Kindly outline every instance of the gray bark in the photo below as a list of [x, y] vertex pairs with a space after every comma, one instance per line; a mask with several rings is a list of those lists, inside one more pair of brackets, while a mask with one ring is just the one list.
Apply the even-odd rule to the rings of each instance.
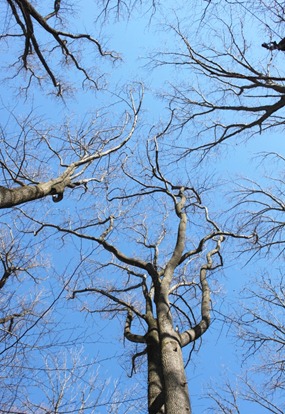
[[166, 290], [163, 281], [157, 301], [157, 312], [161, 351], [161, 359], [163, 378], [163, 382], [165, 393], [165, 412], [168, 414], [175, 414], [179, 413], [187, 414], [191, 414], [191, 409], [190, 400], [182, 353], [180, 338], [173, 328], [172, 320], [168, 298], [168, 287]]
[[2, 186], [0, 186], [0, 209], [6, 208], [10, 208], [24, 203], [35, 200], [51, 195], [54, 202], [62, 201], [64, 189], [71, 183], [69, 179], [61, 180], [63, 179], [55, 179], [49, 181], [45, 183], [40, 183], [36, 185], [26, 185], [10, 189]]

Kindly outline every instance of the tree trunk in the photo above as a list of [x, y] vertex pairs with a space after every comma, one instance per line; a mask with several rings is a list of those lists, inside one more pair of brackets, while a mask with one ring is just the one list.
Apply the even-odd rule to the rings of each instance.
[[191, 409], [190, 402], [187, 379], [186, 378], [180, 342], [175, 331], [173, 329], [168, 333], [164, 333], [161, 342], [161, 359], [162, 363], [165, 397], [166, 414], [191, 414]]
[[191, 408], [187, 381], [184, 366], [180, 338], [173, 328], [173, 325], [168, 298], [168, 286], [162, 283], [159, 294], [156, 299], [158, 326], [161, 350], [161, 359], [163, 379], [163, 384], [165, 395], [165, 410], [166, 414], [191, 414]]
[[156, 326], [151, 327], [147, 335], [147, 345], [148, 367], [148, 408], [149, 414], [165, 414], [165, 396], [162, 377], [161, 350], [158, 332], [156, 323]]

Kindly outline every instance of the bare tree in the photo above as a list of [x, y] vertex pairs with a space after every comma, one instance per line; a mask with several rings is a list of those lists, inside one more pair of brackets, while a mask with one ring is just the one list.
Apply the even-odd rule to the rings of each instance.
[[[176, 35], [177, 41], [175, 50], [160, 51], [152, 56], [153, 65], [157, 68], [164, 66], [172, 67], [184, 72], [186, 81], [171, 83], [168, 92], [164, 95], [174, 116], [173, 129], [180, 132], [188, 127], [196, 141], [191, 140], [187, 146], [183, 146], [185, 156], [193, 150], [202, 152], [205, 156], [210, 149], [224, 143], [230, 139], [236, 138], [236, 142], [241, 142], [251, 136], [272, 130], [277, 131], [283, 127], [284, 118], [282, 112], [285, 103], [284, 94], [284, 86], [285, 76], [283, 69], [282, 36], [273, 43], [277, 47], [270, 47], [270, 40], [266, 43], [262, 38], [257, 44], [256, 38], [253, 45], [248, 41], [245, 26], [252, 24], [253, 19], [250, 5], [246, 6], [246, 2], [238, 2], [234, 4], [230, 2], [222, 2], [218, 5], [213, 2], [213, 12], [219, 22], [218, 26], [207, 25], [203, 32], [199, 26], [196, 33], [190, 32], [188, 27], [183, 28], [183, 22], [177, 21], [167, 27]], [[261, 42], [269, 46], [271, 55], [264, 53]], [[229, 15], [228, 21], [223, 13], [219, 7], [226, 8]], [[255, 17], [256, 27], [262, 20], [256, 12]], [[238, 13], [238, 8], [242, 8], [245, 14]], [[269, 4], [267, 12], [271, 13]], [[279, 57], [276, 53], [282, 53]], [[264, 22], [265, 28], [269, 29]]]
[[244, 248], [249, 252], [251, 258], [256, 255], [264, 255], [270, 259], [270, 255], [284, 257], [284, 202], [283, 198], [284, 192], [284, 181], [282, 177], [284, 168], [284, 157], [277, 153], [264, 153], [259, 155], [260, 162], [264, 170], [268, 170], [267, 176], [262, 180], [262, 184], [255, 180], [245, 179], [241, 180], [235, 191], [235, 195], [238, 201], [235, 207], [237, 215], [236, 218], [236, 225], [239, 231], [250, 231], [256, 234], [254, 242]]
[[[266, 64], [259, 64], [250, 54], [245, 32], [222, 20], [223, 32], [211, 38], [210, 44], [202, 43], [200, 38], [194, 44], [179, 24], [170, 26], [179, 41], [182, 49], [176, 46], [173, 52], [157, 54], [154, 59], [157, 65], [169, 65], [190, 69], [192, 76], [187, 85], [173, 85], [166, 95], [172, 118], [163, 132], [148, 142], [144, 153], [146, 129], [134, 140], [143, 94], [113, 95], [125, 107], [115, 119], [113, 102], [108, 105], [107, 115], [92, 116], [84, 126], [75, 127], [63, 121], [59, 128], [45, 127], [42, 122], [12, 117], [18, 128], [12, 137], [8, 129], [2, 126], [0, 161], [2, 176], [0, 191], [0, 208], [12, 210], [15, 222], [9, 228], [13, 233], [16, 228], [31, 248], [24, 266], [16, 262], [9, 248], [18, 245], [18, 241], [6, 243], [1, 256], [3, 275], [0, 280], [4, 292], [12, 281], [18, 278], [21, 286], [27, 282], [19, 277], [20, 271], [37, 283], [39, 279], [28, 271], [36, 252], [32, 238], [43, 248], [59, 237], [70, 255], [79, 244], [82, 252], [71, 278], [64, 273], [64, 281], [56, 299], [67, 290], [74, 303], [83, 302], [82, 309], [92, 314], [105, 313], [112, 317], [123, 315], [125, 340], [137, 345], [132, 360], [132, 374], [136, 372], [139, 358], [147, 357], [148, 413], [191, 413], [190, 400], [184, 364], [183, 348], [190, 348], [188, 362], [210, 325], [211, 303], [211, 277], [223, 264], [221, 247], [226, 237], [250, 238], [255, 249], [266, 248], [266, 236], [273, 243], [275, 229], [263, 234], [259, 230], [266, 224], [262, 210], [249, 222], [240, 224], [239, 229], [253, 229], [253, 236], [242, 236], [238, 232], [226, 231], [210, 217], [203, 193], [209, 189], [209, 184], [193, 185], [194, 179], [186, 168], [180, 169], [179, 157], [200, 149], [204, 157], [210, 149], [234, 137], [258, 133], [283, 125], [282, 110], [284, 106], [284, 74], [272, 58], [273, 53], [281, 53], [280, 40], [262, 39], [269, 47], [267, 52], [260, 46], [260, 53], [266, 53]], [[118, 59], [117, 54], [104, 50], [101, 42], [87, 34], [77, 34], [64, 28], [64, 2], [55, 1], [52, 11], [27, 0], [7, 0], [8, 16], [2, 40], [9, 43], [12, 38], [21, 54], [11, 78], [23, 69], [29, 74], [24, 88], [29, 88], [34, 79], [41, 85], [46, 78], [61, 96], [66, 88], [65, 72], [57, 73], [55, 62], [71, 63], [86, 82], [98, 88], [97, 79], [99, 75], [89, 70], [80, 55], [81, 45], [94, 46], [99, 56]], [[43, 301], [19, 302], [14, 306], [14, 290], [8, 305], [3, 302], [1, 320], [4, 347], [2, 355], [26, 356], [33, 347], [27, 334], [49, 313], [50, 305], [43, 308]], [[70, 383], [74, 386], [74, 370], [62, 378], [57, 370], [55, 378], [48, 367], [43, 371], [49, 378], [52, 393], [47, 392], [48, 402], [41, 406], [28, 399], [26, 405], [36, 410], [60, 412], [66, 404], [64, 394]], [[182, 132], [187, 126], [191, 126], [191, 143], [187, 137], [170, 161], [171, 133]], [[110, 10], [120, 14], [123, 7], [129, 13], [138, 2], [103, 1], [103, 14], [106, 19]], [[96, 409], [99, 404], [88, 405], [85, 396], [82, 401], [69, 401], [71, 410]], [[68, 192], [73, 192], [66, 210], [64, 202], [50, 208], [46, 198], [50, 196], [55, 203], [60, 202]], [[242, 206], [261, 193], [257, 190], [245, 191]], [[262, 196], [278, 204], [281, 213], [283, 206], [281, 196], [274, 199], [264, 190]], [[7, 227], [10, 212], [3, 209], [3, 225]], [[10, 411], [17, 405], [9, 401]], [[16, 364], [12, 375], [16, 379]], [[261, 207], [265, 203], [256, 198]], [[163, 151], [157, 146], [162, 142]]]
[[46, 281], [52, 279], [54, 271], [48, 262], [42, 243], [38, 245], [32, 240], [28, 243], [27, 236], [22, 233], [14, 235], [10, 229], [2, 225], [0, 257], [3, 271], [0, 293], [0, 337], [1, 373], [0, 412], [4, 414], [21, 413], [64, 413], [68, 412], [95, 413], [102, 407], [108, 407], [108, 412], [115, 413], [122, 404], [127, 408], [132, 402], [131, 396], [134, 391], [132, 387], [124, 392], [113, 380], [101, 379], [100, 364], [92, 356], [87, 359], [81, 336], [87, 337], [84, 329], [77, 327], [73, 322], [72, 327], [59, 325], [57, 313], [66, 304], [65, 293], [68, 285], [76, 274], [76, 269], [67, 276], [61, 273], [63, 287], [59, 279], [53, 292]]
[[[33, 121], [29, 116], [20, 122], [16, 120], [18, 127], [12, 138], [10, 136], [11, 132], [2, 130], [1, 167], [3, 178], [3, 184], [0, 188], [0, 208], [9, 208], [20, 204], [39, 199], [51, 195], [54, 202], [60, 202], [66, 189], [74, 189], [79, 187], [87, 189], [88, 183], [102, 180], [107, 173], [106, 167], [96, 170], [97, 163], [104, 158], [108, 158], [123, 147], [131, 138], [135, 130], [142, 99], [142, 92], [138, 91], [138, 102], [131, 91], [128, 102], [122, 95], [121, 102], [124, 106], [122, 112], [118, 117], [118, 123], [109, 124], [108, 128], [104, 124], [105, 119], [92, 117], [87, 125], [83, 124], [81, 129], [76, 125], [72, 131], [70, 125], [66, 124], [64, 129], [60, 126], [60, 132], [54, 131], [49, 127], [43, 129], [39, 120]], [[61, 171], [55, 175], [59, 167]], [[46, 172], [50, 171], [51, 176]], [[42, 156], [38, 157], [39, 152]]]
[[[120, 404], [116, 400], [116, 384], [101, 381], [99, 370], [95, 361], [85, 360], [83, 351], [75, 347], [71, 350], [56, 353], [58, 354], [46, 352], [40, 368], [32, 368], [33, 375], [35, 376], [35, 386], [37, 390], [37, 395], [31, 397], [28, 393], [22, 396], [21, 409], [30, 412], [42, 414], [52, 413], [61, 414], [68, 412], [89, 413], [93, 414], [103, 406], [110, 407], [109, 412], [116, 413], [116, 407]], [[17, 407], [14, 402], [14, 407], [6, 410], [0, 409], [1, 414], [8, 413], [17, 412]], [[122, 402], [127, 398], [127, 393], [121, 396], [120, 402]]]
[[[90, 312], [126, 314], [124, 333], [125, 338], [131, 342], [142, 344], [143, 348], [133, 357], [133, 371], [135, 371], [135, 360], [140, 356], [147, 355], [148, 371], [148, 405], [150, 413], [158, 413], [191, 412], [187, 383], [182, 354], [182, 349], [190, 344], [194, 345], [206, 332], [210, 324], [211, 300], [211, 291], [208, 279], [210, 274], [222, 266], [221, 246], [226, 236], [247, 237], [224, 232], [220, 228], [209, 216], [207, 207], [203, 205], [199, 191], [188, 183], [184, 185], [175, 183], [164, 175], [159, 161], [161, 156], [158, 147], [158, 137], [148, 143], [146, 155], [140, 154], [142, 160], [147, 159], [148, 163], [135, 161], [132, 151], [125, 154], [121, 167], [123, 176], [117, 177], [117, 172], [113, 179], [109, 176], [104, 211], [105, 217], [95, 218], [96, 210], [102, 214], [101, 208], [92, 208], [95, 217], [81, 217], [78, 223], [69, 223], [68, 227], [63, 224], [54, 224], [31, 218], [34, 222], [34, 233], [38, 236], [48, 229], [97, 244], [100, 249], [96, 249], [97, 258], [92, 266], [92, 255], [89, 268], [84, 266], [71, 293], [72, 299], [84, 295], [98, 297], [96, 309], [88, 302], [82, 307]], [[102, 279], [97, 275], [103, 271], [120, 275]], [[143, 213], [146, 206], [152, 212], [149, 216]], [[173, 231], [176, 235], [176, 242], [173, 244]], [[191, 220], [191, 231], [187, 221]], [[98, 257], [101, 250], [102, 259]], [[107, 260], [105, 251], [109, 253]]]
[[[91, 116], [79, 125], [66, 121], [65, 125], [45, 127], [42, 119], [29, 116], [20, 121], [12, 113], [10, 117], [16, 124], [14, 130], [10, 121], [2, 129], [1, 163], [2, 175], [1, 202], [1, 245], [0, 257], [3, 271], [0, 280], [1, 295], [0, 299], [1, 353], [2, 386], [3, 392], [0, 398], [3, 412], [12, 412], [30, 391], [34, 387], [40, 389], [39, 383], [30, 379], [39, 377], [45, 368], [35, 366], [34, 361], [41, 358], [41, 353], [52, 356], [55, 349], [75, 347], [78, 337], [62, 339], [55, 324], [50, 321], [51, 313], [56, 309], [71, 279], [62, 273], [62, 288], [56, 280], [57, 288], [54, 293], [47, 285], [47, 279], [53, 279], [54, 267], [47, 259], [44, 244], [36, 242], [28, 224], [20, 216], [15, 207], [26, 202], [29, 213], [43, 215], [45, 208], [37, 209], [35, 201], [50, 195], [55, 203], [62, 200], [64, 191], [79, 188], [81, 195], [87, 192], [89, 188], [101, 182], [112, 169], [112, 157], [130, 140], [136, 128], [142, 97], [139, 90], [137, 108], [132, 91], [128, 96], [129, 102], [122, 96], [116, 96], [117, 103], [124, 106], [116, 120], [114, 104], [112, 122], [107, 123], [104, 115]], [[25, 402], [28, 410], [32, 410], [34, 402], [31, 398]], [[92, 396], [101, 387], [97, 381], [93, 386]], [[103, 401], [107, 405], [115, 402], [111, 395]], [[96, 401], [91, 404], [96, 408], [102, 399], [98, 394]], [[52, 399], [57, 398], [51, 388], [46, 391]], [[83, 406], [89, 399], [85, 396], [81, 402]], [[11, 215], [4, 212], [11, 208]], [[80, 395], [74, 404], [79, 404]], [[57, 217], [53, 215], [53, 221], [57, 221]], [[67, 375], [67, 369], [61, 372]], [[126, 399], [122, 396], [120, 403]]]
[[[71, 279], [62, 273], [62, 287], [57, 279], [57, 289], [48, 288], [47, 278], [52, 280], [56, 268], [41, 258], [49, 256], [44, 253], [44, 244], [38, 245], [16, 207], [25, 204], [25, 208], [32, 214], [38, 213], [42, 217], [48, 209], [48, 201], [45, 208], [38, 209], [36, 201], [50, 196], [55, 203], [60, 202], [69, 190], [78, 190], [78, 199], [99, 183], [108, 181], [107, 176], [113, 168], [112, 164], [135, 132], [143, 97], [143, 88], [139, 83], [124, 92], [108, 93], [108, 108], [94, 108], [81, 120], [70, 115], [65, 120], [51, 126], [43, 118], [37, 117], [32, 109], [26, 117], [17, 115], [15, 109], [2, 117], [0, 158], [1, 174], [0, 200], [1, 216], [1, 248], [0, 255], [3, 271], [0, 277], [1, 376], [2, 390], [0, 398], [1, 412], [62, 412], [70, 411], [83, 412], [98, 409], [99, 405], [109, 406], [109, 412], [116, 412], [119, 405], [126, 402], [125, 392], [118, 399], [117, 389], [109, 385], [109, 393], [104, 395], [104, 401], [100, 392], [104, 387], [96, 380], [91, 378], [92, 368], [89, 361], [79, 375], [78, 361], [71, 367], [63, 365], [52, 369], [41, 365], [42, 358], [54, 358], [55, 353], [62, 348], [76, 348], [78, 340], [77, 336], [63, 338], [62, 326], [59, 331], [51, 316]], [[10, 67], [9, 77], [14, 79], [22, 70], [27, 72], [27, 82], [21, 84], [20, 89], [30, 90], [34, 80], [44, 87], [51, 82], [58, 95], [63, 95], [67, 86], [67, 73], [62, 68], [57, 71], [62, 59], [67, 68], [71, 64], [83, 77], [83, 82], [87, 81], [97, 88], [97, 79], [102, 73], [94, 73], [82, 57], [90, 55], [90, 51], [81, 55], [83, 48], [93, 47], [101, 57], [107, 56], [113, 61], [119, 58], [116, 54], [104, 51], [100, 42], [88, 34], [77, 34], [63, 28], [67, 10], [63, 2], [55, 1], [53, 11], [48, 10], [46, 5], [38, 6], [35, 2], [21, 1], [7, 1], [6, 17], [1, 37], [2, 43], [9, 48], [9, 58], [14, 59], [14, 51], [20, 50], [19, 60]], [[31, 390], [36, 388], [44, 397], [41, 403], [34, 399]], [[80, 375], [82, 375], [82, 384], [89, 382], [89, 390], [80, 392]], [[75, 390], [75, 380], [77, 393], [71, 397], [70, 384]], [[57, 214], [52, 221], [57, 222]]]
[[[93, 75], [93, 70], [82, 56], [88, 55], [87, 50], [80, 54], [83, 44], [92, 49], [97, 50], [99, 56], [104, 57], [108, 57], [113, 61], [119, 59], [119, 55], [114, 52], [104, 50], [102, 42], [93, 37], [89, 34], [83, 33], [75, 33], [69, 29], [65, 30], [63, 22], [68, 11], [60, 0], [54, 1], [53, 8], [50, 10], [43, 4], [39, 6], [34, 2], [26, 0], [6, 0], [7, 10], [4, 33], [0, 37], [0, 39], [8, 41], [12, 39], [13, 43], [12, 48], [19, 44], [20, 50], [20, 56], [16, 62], [12, 62], [12, 67], [15, 66], [15, 74], [9, 77], [15, 77], [22, 69], [27, 72], [28, 78], [25, 88], [29, 88], [34, 79], [41, 85], [46, 78], [51, 82], [53, 87], [57, 90], [57, 94], [61, 96], [68, 85], [66, 81], [66, 73], [60, 72], [56, 69], [55, 62], [63, 64], [67, 67], [71, 65], [83, 75], [83, 83], [88, 82], [98, 89], [97, 79], [102, 75], [101, 73]], [[69, 27], [74, 26], [74, 22], [70, 19]]]
[[282, 414], [285, 408], [283, 399], [285, 383], [285, 365], [284, 356], [285, 342], [284, 319], [285, 294], [284, 289], [284, 275], [280, 272], [275, 274], [265, 274], [251, 282], [252, 288], [246, 287], [241, 294], [241, 298], [239, 306], [232, 315], [228, 315], [228, 319], [233, 323], [236, 329], [236, 334], [240, 341], [244, 360], [242, 374], [239, 374], [236, 380], [230, 380], [226, 384], [213, 387], [208, 396], [214, 403], [210, 411], [228, 413], [243, 413], [243, 407], [250, 409], [255, 406], [267, 412]]
[[[103, 22], [108, 21], [107, 17], [113, 15], [120, 19], [124, 16], [131, 17], [137, 6], [155, 13], [157, 3], [153, 0], [147, 5], [140, 1], [98, 1], [80, 5], [76, 3], [57, 0], [48, 4], [39, 4], [35, 1], [23, 0], [6, 0], [2, 5], [3, 10], [6, 4], [6, 9], [3, 13], [3, 28], [0, 39], [11, 55], [8, 65], [9, 71], [8, 79], [14, 79], [23, 71], [25, 75], [19, 86], [20, 90], [27, 91], [34, 82], [45, 89], [51, 84], [57, 95], [62, 96], [68, 95], [68, 91], [75, 88], [74, 79], [68, 74], [80, 74], [78, 82], [92, 88], [98, 89], [106, 85], [103, 81], [105, 74], [101, 69], [102, 63], [102, 58], [112, 63], [121, 60], [120, 54], [105, 47], [106, 40], [97, 38], [88, 33], [76, 32], [76, 28], [82, 19], [81, 15], [85, 8], [94, 8], [94, 20], [103, 16]], [[88, 59], [92, 54], [92, 62]], [[99, 24], [97, 29], [98, 33], [100, 29]]]
[[2, 384], [0, 397], [1, 403], [1, 412], [9, 412], [8, 407], [12, 408], [21, 393], [22, 389], [26, 387], [29, 382], [25, 368], [31, 360], [32, 348], [36, 349], [44, 330], [36, 328], [46, 320], [44, 308], [43, 290], [38, 286], [44, 281], [39, 275], [44, 267], [48, 267], [47, 261], [39, 254], [40, 247], [22, 234], [1, 222], [1, 248], [0, 253], [1, 265], [0, 316], [0, 343], [1, 365], [1, 380]]
[[[239, 324], [239, 333], [240, 337], [247, 349], [247, 355], [259, 354], [261, 356], [256, 370], [260, 370], [264, 375], [265, 384], [268, 389], [275, 390], [275, 389], [284, 390], [285, 383], [284, 358], [285, 337], [284, 324], [284, 279], [282, 274], [278, 274], [273, 278], [267, 275], [260, 278], [255, 284], [257, 288], [256, 290], [248, 289], [245, 291], [246, 295], [245, 305], [243, 307], [243, 315], [240, 319]], [[246, 304], [250, 302], [253, 306]]]

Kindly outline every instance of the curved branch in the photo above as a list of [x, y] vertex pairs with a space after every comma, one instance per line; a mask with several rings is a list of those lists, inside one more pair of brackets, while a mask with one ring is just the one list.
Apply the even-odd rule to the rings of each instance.
[[144, 336], [131, 333], [131, 324], [133, 319], [133, 315], [131, 310], [129, 308], [128, 311], [125, 323], [124, 333], [124, 337], [131, 342], [138, 343], [146, 343], [146, 340]]
[[202, 289], [201, 314], [201, 320], [196, 326], [191, 329], [184, 331], [180, 336], [181, 342], [181, 346], [183, 347], [194, 341], [203, 335], [206, 331], [210, 325], [210, 317], [211, 303], [210, 290], [207, 279], [207, 275], [208, 271], [212, 270], [223, 264], [221, 262], [219, 265], [213, 266], [213, 258], [217, 253], [221, 260], [220, 251], [221, 245], [224, 240], [224, 236], [219, 236], [218, 240], [216, 240], [216, 244], [215, 248], [208, 252], [206, 257], [207, 261], [200, 269], [200, 281]]

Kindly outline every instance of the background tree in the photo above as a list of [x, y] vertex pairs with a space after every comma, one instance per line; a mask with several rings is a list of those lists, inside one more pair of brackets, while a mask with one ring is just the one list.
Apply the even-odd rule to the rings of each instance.
[[254, 255], [262, 253], [270, 259], [270, 255], [283, 257], [284, 251], [284, 202], [283, 198], [284, 192], [284, 182], [283, 178], [284, 164], [284, 158], [281, 154], [275, 153], [266, 153], [264, 154], [259, 154], [259, 159], [265, 169], [267, 170], [265, 183], [259, 183], [253, 180], [246, 179], [240, 182], [240, 186], [237, 190], [238, 203], [241, 208], [237, 217], [237, 226], [241, 229], [255, 228], [258, 235], [255, 246], [250, 246], [250, 250]]
[[113, 124], [109, 123], [108, 127], [102, 127], [105, 123], [104, 116], [91, 117], [78, 127], [65, 120], [65, 126], [42, 127], [43, 120], [39, 119], [34, 120], [29, 116], [23, 120], [18, 120], [12, 115], [16, 124], [15, 130], [5, 127], [9, 131], [2, 130], [1, 166], [3, 177], [0, 192], [0, 208], [9, 208], [24, 203], [42, 198], [51, 195], [54, 202], [62, 201], [65, 189], [86, 188], [89, 182], [101, 180], [103, 176], [107, 174], [107, 167], [101, 168], [96, 171], [96, 167], [100, 159], [107, 158], [110, 162], [110, 156], [124, 146], [131, 138], [136, 128], [142, 97], [142, 92], [138, 91], [138, 99], [130, 92], [128, 97], [129, 101], [123, 95], [120, 99], [123, 109]]
[[[67, 115], [64, 121], [60, 115], [58, 127], [53, 116], [52, 126], [30, 106], [27, 116], [19, 115], [17, 108], [10, 109], [9, 100], [2, 104], [1, 137], [1, 175], [0, 205], [2, 209], [14, 208], [10, 216], [5, 209], [1, 216], [1, 261], [3, 269], [1, 280], [1, 357], [3, 393], [1, 397], [1, 412], [28, 410], [62, 412], [66, 410], [78, 410], [97, 409], [99, 402], [110, 407], [110, 412], [116, 411], [118, 406], [126, 400], [124, 392], [118, 399], [117, 390], [109, 384], [109, 395], [100, 396], [104, 388], [98, 381], [89, 388], [90, 396], [76, 394], [67, 406], [67, 401], [70, 397], [65, 379], [74, 384], [83, 361], [63, 364], [60, 375], [57, 367], [52, 371], [58, 376], [56, 388], [52, 383], [43, 390], [42, 384], [48, 384], [43, 378], [45, 374], [49, 377], [49, 370], [43, 366], [45, 360], [54, 358], [54, 353], [63, 348], [72, 349], [82, 342], [83, 331], [73, 336], [67, 334], [65, 339], [58, 337], [64, 328], [57, 329], [58, 321], [53, 323], [51, 313], [57, 314], [64, 290], [69, 280], [57, 280], [56, 288], [46, 281], [55, 275], [48, 253], [30, 237], [28, 228], [15, 206], [33, 201], [29, 211], [37, 211], [39, 205], [34, 202], [50, 195], [55, 203], [61, 201], [66, 190], [80, 189], [81, 196], [88, 191], [88, 186], [101, 180], [112, 168], [112, 155], [126, 144], [135, 131], [142, 99], [142, 93], [139, 86], [116, 93], [108, 93], [108, 105], [112, 105], [112, 119], [106, 115], [106, 108], [92, 108], [92, 113], [72, 120]], [[46, 15], [36, 10], [37, 5], [27, 1], [7, 2], [5, 26], [1, 38], [9, 49], [9, 55], [12, 60], [20, 47], [24, 44], [15, 73], [9, 72], [9, 78], [18, 82], [16, 76], [25, 70], [28, 74], [27, 83], [19, 81], [20, 88], [25, 90], [24, 96], [32, 98], [35, 78], [41, 87], [46, 87], [45, 81], [51, 81], [60, 96], [66, 91], [67, 71], [55, 69], [54, 62], [62, 53], [67, 67], [71, 61], [75, 68], [89, 81], [98, 86], [91, 74], [92, 70], [84, 60], [84, 67], [80, 57], [81, 41], [96, 47], [101, 55], [105, 55], [99, 42], [87, 34], [74, 34], [57, 29], [64, 21], [59, 17], [60, 3], [55, 4], [56, 10]], [[82, 379], [82, 384], [91, 381], [94, 363], [89, 359], [88, 370]], [[40, 216], [51, 207], [48, 202], [38, 210]], [[33, 398], [32, 389], [37, 389], [37, 399]], [[99, 164], [103, 158], [107, 159], [105, 166]], [[2, 65], [10, 63], [5, 58]], [[115, 106], [119, 108], [116, 119]], [[82, 385], [77, 380], [77, 390]], [[38, 403], [40, 394], [43, 405]], [[106, 54], [115, 59], [111, 52]], [[64, 73], [64, 83], [60, 78]], [[64, 279], [64, 269], [60, 278]], [[51, 19], [55, 25], [49, 25]]]
[[[17, 123], [14, 129], [9, 122], [2, 133], [1, 160], [2, 173], [1, 202], [2, 213], [1, 218], [1, 260], [3, 271], [0, 281], [1, 291], [1, 357], [3, 393], [1, 400], [2, 412], [11, 412], [25, 406], [27, 410], [34, 410], [40, 402], [25, 398], [36, 386], [38, 398], [40, 394], [44, 405], [40, 408], [44, 413], [51, 409], [52, 401], [57, 401], [52, 386], [44, 391], [40, 385], [45, 372], [44, 359], [51, 358], [64, 347], [72, 350], [81, 343], [84, 330], [73, 327], [79, 334], [69, 335], [67, 327], [58, 328], [58, 317], [52, 322], [51, 314], [56, 313], [61, 308], [65, 290], [70, 280], [70, 275], [66, 277], [64, 262], [59, 265], [57, 257], [53, 266], [50, 247], [44, 248], [44, 243], [36, 242], [25, 217], [15, 206], [25, 203], [30, 214], [42, 216], [48, 213], [54, 222], [54, 210], [46, 199], [47, 194], [51, 196], [54, 202], [62, 201], [64, 191], [79, 189], [78, 195], [79, 199], [88, 191], [88, 187], [100, 182], [112, 168], [112, 155], [126, 144], [134, 132], [137, 122], [139, 108], [135, 108], [134, 98], [131, 94], [130, 105], [134, 111], [132, 115], [125, 111], [124, 105], [130, 108], [124, 99], [117, 103], [119, 107], [123, 106], [123, 115], [119, 114], [117, 123], [113, 111], [113, 125], [104, 128], [105, 118], [99, 115], [85, 120], [80, 127], [67, 121], [60, 128], [45, 126], [41, 118], [35, 119], [28, 117], [21, 121], [12, 116]], [[96, 410], [100, 401], [115, 410], [125, 399], [125, 393], [118, 399], [116, 390], [109, 384], [109, 396], [98, 393], [102, 385], [97, 381], [90, 389], [90, 398], [79, 396], [69, 406], [77, 407], [86, 405]], [[65, 374], [74, 383], [76, 376], [70, 363], [58, 378], [58, 383]], [[62, 383], [62, 391], [66, 397], [62, 396], [63, 401], [58, 401], [58, 407], [69, 399], [69, 385]], [[94, 362], [88, 361], [89, 369], [82, 381], [91, 382]], [[66, 330], [66, 338], [62, 339], [59, 334]], [[38, 200], [44, 200], [40, 207], [34, 203]], [[78, 360], [75, 372], [81, 368]], [[56, 412], [65, 412], [62, 407]], [[142, 96], [138, 96], [140, 106]], [[62, 272], [61, 277], [56, 276]]]
[[[225, 384], [219, 384], [220, 390], [214, 387], [208, 394], [213, 403], [211, 407], [211, 412], [233, 413], [241, 413], [246, 412], [247, 407], [256, 407], [264, 412], [279, 414], [284, 413], [284, 403], [283, 399], [284, 389], [284, 347], [285, 343], [284, 320], [284, 278], [282, 272], [276, 272], [276, 276], [268, 274], [265, 269], [264, 274], [255, 281], [254, 288], [245, 287], [240, 300], [240, 306], [228, 317], [236, 329], [236, 335], [239, 339], [243, 355], [243, 373], [238, 377], [237, 382], [230, 380]], [[244, 409], [243, 401], [250, 403]]]
[[[235, 142], [241, 142], [255, 135], [273, 129], [278, 131], [283, 124], [282, 110], [284, 106], [284, 74], [282, 70], [283, 55], [275, 51], [267, 52], [261, 47], [260, 37], [248, 38], [247, 24], [260, 23], [265, 14], [258, 2], [253, 7], [251, 2], [244, 2], [233, 5], [229, 2], [223, 2], [222, 8], [210, 4], [204, 19], [207, 20], [210, 6], [215, 16], [215, 23], [207, 21], [205, 30], [200, 29], [201, 34], [191, 31], [180, 21], [170, 24], [169, 28], [176, 37], [180, 47], [166, 52], [161, 51], [153, 56], [153, 63], [156, 67], [171, 66], [182, 69], [184, 73], [191, 77], [192, 82], [185, 81], [170, 83], [169, 91], [166, 95], [170, 109], [174, 114], [175, 122], [173, 128], [177, 130], [192, 129], [196, 138], [196, 142], [192, 139], [184, 153], [186, 154], [194, 150], [199, 150], [205, 155], [210, 149], [235, 137]], [[265, 21], [264, 26], [268, 32], [271, 29], [271, 36], [283, 27], [273, 23], [275, 12], [273, 7], [270, 14], [271, 6], [267, 5], [267, 11], [271, 18], [271, 27]], [[251, 11], [251, 7], [257, 10], [256, 21], [252, 22], [254, 16]], [[283, 37], [280, 31], [279, 41]], [[207, 33], [207, 42], [203, 39]]]
[[[64, 21], [68, 16], [71, 22], [68, 26], [74, 27], [75, 19], [73, 18], [74, 10], [73, 6], [62, 5], [61, 0], [57, 0], [48, 4], [44, 4], [38, 5], [34, 2], [26, 0], [6, 0], [7, 10], [4, 32], [1, 37], [9, 42], [7, 44], [10, 48], [10, 37], [13, 43], [12, 47], [19, 47], [20, 51], [20, 56], [17, 61], [13, 62], [11, 66], [15, 68], [14, 74], [8, 77], [15, 77], [21, 70], [25, 70], [28, 76], [26, 84], [21, 89], [28, 88], [35, 79], [39, 85], [43, 85], [45, 80], [52, 83], [52, 87], [57, 91], [57, 95], [61, 96], [68, 85], [66, 77], [66, 72], [62, 72], [62, 66], [72, 66], [83, 75], [82, 83], [90, 83], [93, 87], [98, 88], [97, 80], [103, 75], [94, 73], [94, 69], [88, 66], [83, 58], [89, 52], [95, 49], [98, 54], [95, 58], [102, 57], [108, 57], [114, 61], [120, 57], [114, 52], [105, 51], [100, 41], [85, 33], [77, 33], [64, 29]], [[58, 71], [54, 62], [60, 62], [61, 71]]]
[[[224, 413], [237, 412], [243, 412], [243, 401], [248, 401], [253, 406], [260, 407], [264, 412], [283, 413], [285, 408], [283, 403], [284, 385], [284, 346], [285, 342], [284, 317], [285, 294], [284, 289], [284, 274], [282, 266], [284, 254], [284, 222], [283, 218], [284, 210], [283, 202], [284, 184], [282, 177], [284, 159], [280, 154], [272, 153], [260, 154], [259, 159], [264, 167], [267, 167], [267, 179], [264, 185], [253, 181], [245, 180], [241, 183], [238, 192], [239, 215], [237, 217], [237, 225], [244, 230], [255, 227], [257, 236], [254, 244], [247, 246], [249, 262], [260, 255], [267, 257], [263, 264], [264, 268], [252, 283], [252, 287], [245, 286], [240, 295], [239, 306], [225, 317], [235, 328], [235, 333], [239, 341], [243, 357], [243, 373], [239, 376], [237, 386], [229, 381], [225, 385], [221, 385], [221, 392], [214, 391], [209, 394], [210, 398], [215, 401], [215, 406]], [[270, 262], [272, 270], [267, 269]], [[279, 174], [276, 176], [276, 168]]]

